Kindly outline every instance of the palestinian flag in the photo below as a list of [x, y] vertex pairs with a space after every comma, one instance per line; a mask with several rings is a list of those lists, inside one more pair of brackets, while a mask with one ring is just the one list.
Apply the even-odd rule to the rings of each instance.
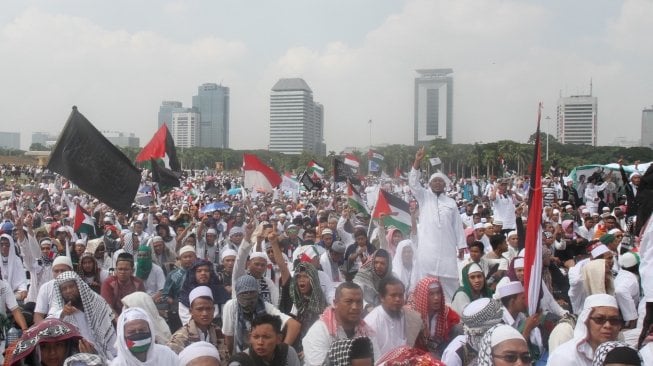
[[131, 352], [136, 353], [142, 353], [147, 352], [151, 345], [152, 341], [152, 340], [149, 336], [148, 338], [139, 340], [133, 340], [125, 339], [126, 345]]
[[360, 164], [359, 159], [353, 154], [349, 154], [349, 153], [345, 155], [344, 162], [347, 165], [357, 170], [359, 168]]
[[312, 159], [307, 165], [307, 172], [312, 179], [315, 180], [319, 180], [323, 179], [325, 169]]
[[265, 164], [255, 155], [244, 153], [243, 158], [244, 184], [245, 188], [251, 191], [257, 191], [272, 192], [273, 188], [278, 187], [282, 182], [281, 176], [273, 169]]
[[172, 171], [179, 172], [181, 171], [181, 165], [176, 154], [176, 150], [173, 138], [166, 125], [167, 124], [163, 124], [148, 143], [136, 157], [136, 163], [149, 163], [151, 159], [164, 160], [164, 166]]
[[384, 223], [386, 227], [393, 226], [400, 230], [405, 235], [409, 235], [411, 227], [411, 217], [409, 209], [409, 204], [402, 199], [391, 194], [379, 188], [379, 194], [371, 217], [378, 219], [383, 213], [385, 216]]
[[85, 234], [90, 238], [96, 237], [95, 227], [93, 219], [91, 215], [78, 204], [76, 206], [74, 220], [74, 224], [73, 228], [76, 233]]
[[347, 192], [348, 202], [349, 206], [356, 210], [357, 212], [362, 213], [369, 216], [369, 211], [366, 204], [359, 193], [354, 187], [349, 180], [347, 183]]

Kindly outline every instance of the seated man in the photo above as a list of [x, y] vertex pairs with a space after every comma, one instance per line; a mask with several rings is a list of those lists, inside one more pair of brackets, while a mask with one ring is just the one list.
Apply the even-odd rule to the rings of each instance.
[[133, 255], [125, 252], [118, 255], [115, 268], [115, 275], [108, 278], [103, 282], [101, 290], [101, 295], [111, 307], [116, 317], [120, 315], [123, 305], [121, 301], [122, 298], [134, 292], [139, 291], [145, 292], [143, 281], [133, 276], [134, 270], [134, 262]]
[[37, 324], [39, 323], [50, 314], [51, 309], [54, 307], [55, 303], [54, 293], [55, 279], [61, 273], [73, 270], [72, 262], [70, 258], [65, 256], [59, 256], [54, 259], [51, 268], [52, 273], [51, 275], [53, 278], [39, 287], [34, 312], [34, 323]]
[[389, 277], [382, 280], [379, 285], [379, 294], [381, 301], [381, 306], [378, 306], [365, 317], [365, 322], [374, 332], [374, 336], [372, 340], [376, 354], [375, 360], [398, 347], [409, 345], [413, 348], [418, 335], [422, 329], [422, 323], [420, 314], [409, 308], [404, 308], [405, 288], [403, 283], [398, 279], [393, 277]]
[[224, 344], [224, 338], [221, 331], [213, 322], [214, 303], [212, 291], [208, 286], [198, 286], [190, 292], [189, 298], [190, 302], [190, 321], [174, 333], [166, 345], [178, 354], [186, 347], [196, 342], [205, 341], [222, 351], [221, 359], [227, 359]]
[[299, 366], [300, 362], [296, 351], [290, 346], [282, 342], [281, 325], [281, 319], [277, 316], [266, 314], [259, 315], [252, 321], [249, 339], [250, 347], [247, 352], [257, 366], [278, 365], [295, 366]]
[[281, 313], [278, 309], [268, 302], [263, 300], [259, 295], [259, 282], [253, 277], [249, 275], [242, 275], [236, 282], [234, 288], [236, 298], [230, 300], [224, 305], [222, 317], [223, 321], [223, 332], [225, 336], [225, 342], [229, 351], [233, 354], [243, 351], [249, 347], [249, 335], [253, 319], [265, 313], [278, 316], [282, 319], [282, 327], [287, 328], [284, 343], [291, 345], [297, 337], [300, 331], [301, 326], [299, 322], [285, 314]]
[[350, 339], [362, 336], [370, 336], [373, 332], [362, 319], [363, 301], [363, 292], [359, 285], [350, 282], [344, 282], [337, 287], [334, 302], [332, 307], [328, 307], [320, 317], [311, 327], [302, 341], [304, 352], [304, 366], [321, 366], [324, 362], [331, 346], [335, 341], [343, 339]]

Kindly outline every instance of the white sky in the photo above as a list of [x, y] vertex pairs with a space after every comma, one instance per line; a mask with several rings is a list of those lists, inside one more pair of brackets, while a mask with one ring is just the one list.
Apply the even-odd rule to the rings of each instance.
[[650, 44], [653, 31], [653, 0], [407, 0], [403, 1], [385, 0], [198, 0], [176, 1], [142, 0], [85, 0], [3, 1], [0, 16], [0, 131], [21, 132], [22, 148], [28, 148], [32, 131], [60, 132], [73, 104], [99, 129], [134, 132], [144, 145], [156, 130], [158, 109], [162, 100], [179, 100], [189, 107], [198, 85], [210, 81], [231, 87], [231, 148], [267, 148], [270, 87], [281, 77], [303, 77], [314, 91], [314, 99], [324, 105], [326, 149], [338, 151], [346, 146], [367, 146], [369, 138], [368, 119], [373, 119], [373, 143], [412, 143], [415, 68], [454, 68], [454, 143], [511, 139], [524, 142], [534, 130], [537, 105], [541, 100], [552, 119], [550, 131], [554, 132], [555, 108], [558, 96], [588, 92], [591, 78], [598, 101], [599, 144], [609, 144], [617, 137], [639, 139], [642, 109], [653, 104], [653, 48]]

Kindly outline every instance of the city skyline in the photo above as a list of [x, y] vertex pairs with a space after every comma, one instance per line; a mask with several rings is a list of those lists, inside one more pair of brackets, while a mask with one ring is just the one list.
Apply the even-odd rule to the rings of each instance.
[[[555, 118], [558, 95], [586, 94], [589, 80], [594, 80], [594, 95], [601, 101], [598, 145], [611, 144], [610, 125], [619, 124], [623, 140], [637, 140], [641, 130], [641, 110], [653, 102], [653, 76], [648, 71], [653, 52], [646, 44], [653, 29], [653, 2], [644, 0], [616, 1], [513, 0], [461, 1], [429, 0], [364, 0], [342, 4], [318, 0], [309, 4], [298, 0], [229, 2], [200, 0], [91, 3], [78, 0], [51, 1], [8, 2], [0, 15], [0, 51], [4, 55], [0, 91], [0, 107], [4, 112], [0, 130], [21, 132], [21, 148], [29, 147], [30, 131], [60, 131], [74, 104], [100, 130], [130, 131], [146, 143], [156, 130], [158, 108], [162, 100], [177, 101], [191, 107], [192, 91], [207, 80], [230, 86], [230, 148], [266, 148], [269, 140], [269, 88], [280, 78], [302, 78], [309, 81], [315, 97], [328, 108], [324, 137], [328, 151], [369, 144], [369, 120], [373, 121], [372, 144], [413, 142], [415, 69], [448, 68], [455, 70], [453, 143], [487, 142], [508, 139], [525, 142], [533, 131], [539, 101], [544, 105], [543, 115]], [[542, 130], [555, 135], [555, 122]]]

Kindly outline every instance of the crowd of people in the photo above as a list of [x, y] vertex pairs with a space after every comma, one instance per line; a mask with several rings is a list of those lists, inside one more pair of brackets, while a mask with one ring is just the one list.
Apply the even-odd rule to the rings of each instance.
[[[131, 212], [118, 212], [78, 190], [64, 178], [41, 169], [5, 167], [0, 204], [3, 216], [0, 226], [0, 319], [5, 365], [272, 365], [305, 366], [378, 365], [653, 365], [653, 290], [651, 228], [647, 225], [652, 207], [653, 169], [626, 174], [623, 168], [617, 191], [604, 192], [617, 177], [595, 175], [573, 182], [555, 174], [543, 178], [543, 212], [529, 213], [530, 185], [527, 177], [454, 178], [439, 172], [427, 176], [419, 169], [426, 153], [420, 148], [407, 179], [366, 179], [360, 189], [369, 207], [374, 206], [381, 189], [410, 204], [410, 228], [403, 231], [387, 224], [390, 212], [373, 217], [349, 205], [346, 185], [325, 182], [324, 189], [293, 194], [289, 192], [247, 192], [239, 175], [198, 173], [183, 179], [182, 187], [163, 194], [140, 194]], [[529, 315], [524, 283], [527, 218], [541, 220], [542, 282], [537, 312]], [[145, 170], [141, 192], [153, 192]], [[34, 172], [26, 181], [14, 171]]]

